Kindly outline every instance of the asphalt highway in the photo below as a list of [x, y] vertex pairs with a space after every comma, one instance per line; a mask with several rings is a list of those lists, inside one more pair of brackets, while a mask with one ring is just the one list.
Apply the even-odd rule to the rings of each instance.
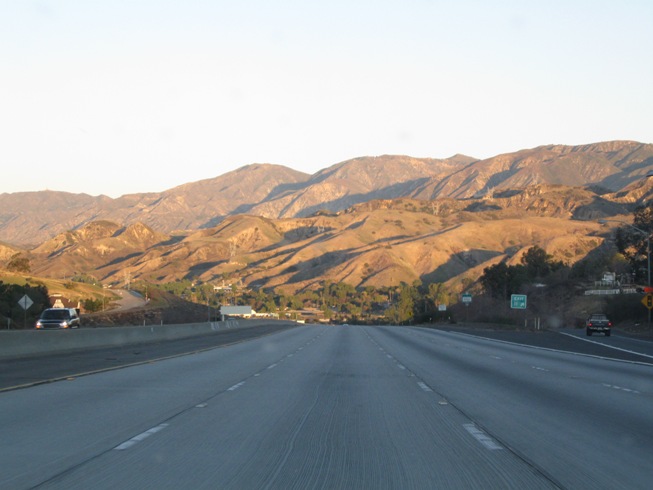
[[0, 393], [0, 488], [107, 488], [272, 488], [276, 489], [333, 488], [503, 488], [649, 488], [653, 468], [653, 366], [647, 363], [645, 343], [639, 360], [620, 361], [472, 336], [464, 333], [402, 327], [302, 326], [259, 338], [201, 352]]

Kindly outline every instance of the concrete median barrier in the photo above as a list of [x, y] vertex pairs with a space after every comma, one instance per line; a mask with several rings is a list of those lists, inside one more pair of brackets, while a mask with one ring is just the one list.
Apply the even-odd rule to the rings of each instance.
[[78, 351], [88, 349], [173, 340], [187, 337], [211, 334], [229, 329], [248, 328], [275, 323], [289, 324], [293, 322], [279, 322], [268, 320], [228, 320], [223, 322], [199, 323], [174, 325], [129, 326], [123, 327], [93, 328], [83, 328], [71, 330], [17, 330], [0, 331], [0, 359], [8, 359]]

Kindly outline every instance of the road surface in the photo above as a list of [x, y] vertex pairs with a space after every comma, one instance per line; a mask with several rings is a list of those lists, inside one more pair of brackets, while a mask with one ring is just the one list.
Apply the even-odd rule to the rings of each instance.
[[450, 332], [403, 327], [303, 326], [251, 341], [181, 357], [0, 393], [0, 488], [86, 489], [145, 488], [272, 488], [276, 489], [333, 488], [516, 488], [649, 488], [653, 471], [653, 367], [644, 363], [617, 361], [516, 345]]

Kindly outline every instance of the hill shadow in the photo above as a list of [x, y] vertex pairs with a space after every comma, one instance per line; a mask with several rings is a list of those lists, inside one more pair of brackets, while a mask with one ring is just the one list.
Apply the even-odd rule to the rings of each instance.
[[334, 231], [336, 229], [333, 227], [325, 227], [307, 226], [303, 226], [290, 230], [284, 234], [284, 239], [291, 243], [303, 240], [306, 240], [314, 237], [316, 238], [327, 234], [331, 236], [330, 232]]
[[[611, 192], [616, 192], [621, 189], [622, 190], [629, 185], [638, 180], [642, 180], [646, 177], [633, 177], [631, 176], [639, 170], [644, 171], [644, 175], [653, 165], [653, 157], [650, 157], [642, 161], [629, 167], [627, 172], [622, 171], [618, 173], [608, 176], [599, 182], [598, 184], [611, 189]], [[619, 164], [624, 162], [627, 158], [615, 163], [615, 165], [619, 168]]]
[[590, 221], [622, 214], [630, 214], [635, 206], [634, 203], [628, 204], [616, 203], [597, 196], [592, 201], [590, 204], [580, 206], [573, 211], [572, 215], [572, 219], [584, 221]]
[[443, 235], [452, 231], [462, 226], [462, 224], [457, 224], [450, 227], [430, 233], [426, 234], [416, 235], [397, 235], [390, 237], [377, 240], [371, 243], [380, 245], [384, 243], [392, 242], [393, 245], [400, 245], [409, 243], [422, 241], [428, 238], [432, 238], [438, 236]]
[[171, 246], [176, 244], [182, 241], [185, 237], [183, 236], [173, 236], [166, 240], [162, 241], [154, 245], [152, 248], [156, 247], [160, 247]]
[[[339, 198], [316, 205], [307, 207], [296, 216], [303, 217], [312, 215], [322, 210], [326, 209], [330, 211], [341, 211], [351, 206], [372, 200], [406, 198], [415, 190], [429, 181], [428, 176], [399, 183], [366, 193], [348, 194]], [[287, 212], [292, 203], [285, 207], [282, 213]]]
[[462, 210], [469, 212], [474, 212], [495, 211], [502, 210], [503, 208], [495, 204], [490, 204], [485, 202], [479, 201], [480, 202], [475, 202], [469, 205]]
[[[209, 220], [205, 222], [198, 227], [200, 229], [207, 229], [215, 227], [219, 225], [227, 216], [228, 215], [218, 215], [220, 216], [215, 216]], [[235, 213], [234, 211], [234, 214], [245, 214], [243, 213]]]
[[466, 271], [498, 256], [505, 255], [505, 251], [496, 251], [476, 249], [458, 253], [451, 256], [446, 262], [430, 272], [419, 276], [423, 283], [435, 283], [444, 282]]
[[287, 194], [299, 191], [306, 188], [307, 182], [300, 182], [296, 183], [286, 183], [280, 184], [273, 188], [264, 198], [257, 202], [252, 203], [242, 204], [229, 213], [230, 215], [239, 214], [246, 214], [252, 210], [255, 207], [266, 202], [274, 200]]
[[[385, 199], [396, 199], [406, 197], [431, 180], [425, 177], [395, 184], [365, 193], [349, 194], [336, 199], [305, 208], [293, 217], [308, 217], [325, 210], [338, 212], [354, 205], [372, 200]], [[272, 202], [289, 194], [308, 189], [312, 185], [322, 182], [330, 176], [326, 174], [308, 183], [304, 182], [278, 185], [264, 198], [256, 202], [239, 205], [225, 215], [216, 216], [202, 224], [199, 228], [208, 228], [215, 227], [228, 216], [250, 213], [254, 208], [262, 204]], [[291, 208], [296, 201], [297, 196], [293, 196], [288, 204], [279, 212], [279, 216], [284, 216]]]
[[318, 257], [292, 265], [283, 271], [281, 274], [294, 273], [288, 280], [289, 284], [313, 279], [322, 275], [327, 269], [332, 268], [347, 262], [361, 255], [364, 252], [353, 249], [345, 249], [326, 253]]
[[226, 260], [220, 260], [216, 261], [204, 262], [196, 264], [190, 267], [187, 272], [184, 276], [184, 279], [188, 280], [193, 279], [200, 275], [221, 264], [227, 262]]
[[143, 253], [141, 252], [135, 252], [130, 254], [116, 258], [109, 262], [99, 267], [100, 268], [111, 267], [119, 264], [126, 261], [143, 255]]

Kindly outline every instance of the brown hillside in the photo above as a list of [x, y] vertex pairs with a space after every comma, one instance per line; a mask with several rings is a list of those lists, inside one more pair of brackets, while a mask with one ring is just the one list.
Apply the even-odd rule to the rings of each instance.
[[113, 273], [120, 269], [122, 264], [153, 246], [168, 241], [168, 236], [155, 232], [141, 223], [137, 223], [121, 228], [118, 224], [106, 221], [90, 223], [79, 230], [63, 233], [48, 241], [33, 250], [31, 254], [32, 270], [36, 275], [47, 277], [65, 277], [77, 273], [84, 273], [96, 276], [106, 277], [100, 271], [108, 269]]
[[[272, 218], [310, 216], [321, 210], [337, 212], [371, 200], [407, 198], [428, 200], [448, 198], [462, 200], [478, 197], [492, 198], [511, 190], [540, 185], [558, 185], [600, 188], [613, 193], [623, 192], [653, 170], [653, 145], [627, 141], [614, 141], [580, 146], [549, 145], [496, 156], [482, 161], [459, 155], [446, 159], [416, 158], [390, 155], [355, 158], [324, 169], [311, 176], [279, 165], [265, 164], [249, 165], [217, 177], [179, 186], [161, 193], [131, 194], [115, 199], [50, 191], [0, 195], [0, 240], [24, 248], [32, 248], [62, 233], [79, 230], [91, 222], [105, 220], [126, 226], [140, 222], [158, 232], [167, 234], [216, 226], [227, 217], [245, 213]], [[619, 202], [633, 202], [624, 197]]]
[[[500, 260], [518, 261], [523, 251], [533, 245], [539, 245], [560, 260], [572, 263], [584, 257], [603, 242], [601, 225], [594, 221], [600, 217], [624, 215], [630, 211], [626, 204], [612, 202], [586, 189], [557, 186], [536, 186], [495, 194], [494, 198], [461, 200], [449, 199], [426, 201], [408, 199], [372, 201], [357, 205], [339, 213], [321, 213], [305, 218], [270, 219], [248, 215], [229, 217], [216, 226], [170, 237], [158, 234], [142, 224], [122, 228], [111, 222], [93, 223], [77, 231], [61, 235], [32, 251], [31, 258], [34, 270], [40, 275], [62, 276], [66, 271], [82, 271], [108, 283], [119, 285], [127, 278], [157, 283], [187, 279], [216, 283], [226, 280], [250, 287], [274, 288], [291, 292], [316, 286], [324, 281], [345, 281], [356, 286], [382, 286], [414, 281], [449, 282], [457, 287], [476, 281], [484, 268]], [[578, 221], [578, 215], [591, 216], [590, 221]]]
[[568, 186], [579, 186], [598, 185], [610, 190], [616, 191], [633, 182], [644, 177], [647, 170], [653, 169], [653, 145], [627, 141], [614, 141], [589, 145], [575, 146], [550, 145], [501, 155], [488, 159], [475, 162], [442, 180], [434, 179], [411, 195], [416, 198], [431, 199], [440, 197], [465, 198], [486, 196], [502, 190], [521, 188], [541, 184], [558, 184]]
[[431, 179], [441, 179], [450, 174], [459, 170], [476, 159], [459, 155], [447, 159], [419, 159], [406, 156], [384, 155], [377, 157], [362, 157], [343, 162], [320, 171], [310, 178], [302, 188], [295, 192], [286, 194], [265, 202], [253, 208], [253, 213], [269, 217], [294, 217], [310, 215], [320, 210], [339, 211], [359, 203], [376, 199], [390, 199], [410, 195], [418, 187]]

